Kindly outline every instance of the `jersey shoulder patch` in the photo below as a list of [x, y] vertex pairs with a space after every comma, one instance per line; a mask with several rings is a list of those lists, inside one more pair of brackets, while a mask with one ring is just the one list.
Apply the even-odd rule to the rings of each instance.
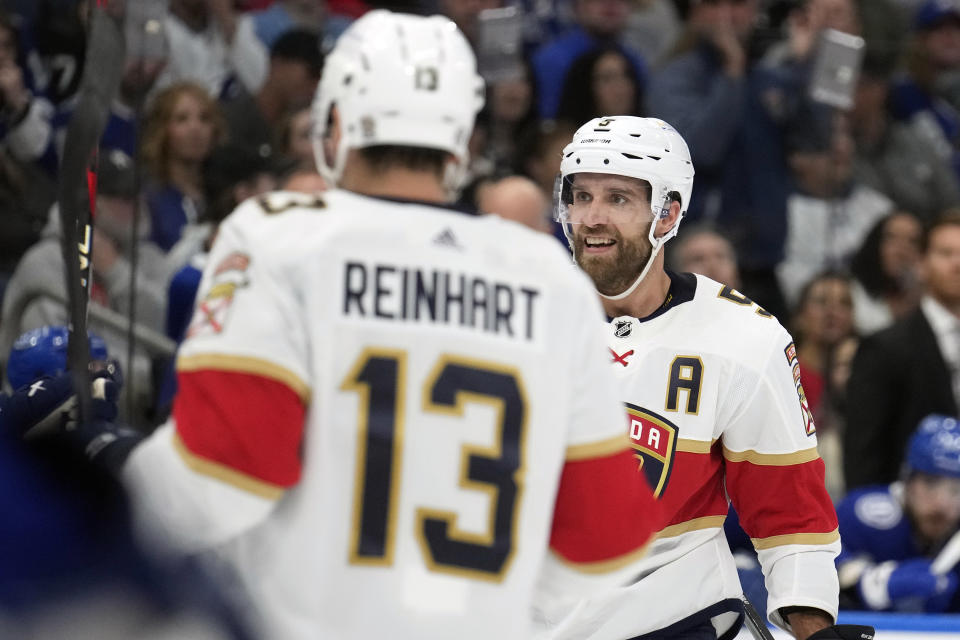
[[857, 498], [854, 504], [854, 514], [861, 523], [874, 529], [885, 530], [893, 529], [903, 520], [903, 510], [899, 502], [888, 491], [871, 491]]

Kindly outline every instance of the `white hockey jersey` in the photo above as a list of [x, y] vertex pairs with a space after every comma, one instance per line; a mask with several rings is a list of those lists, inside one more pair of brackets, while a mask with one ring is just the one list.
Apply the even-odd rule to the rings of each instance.
[[678, 628], [710, 619], [721, 637], [736, 623], [741, 592], [737, 572], [722, 529], [730, 498], [758, 553], [769, 589], [768, 618], [783, 627], [778, 607], [811, 606], [837, 616], [838, 588], [834, 559], [840, 549], [836, 514], [824, 487], [823, 464], [817, 453], [814, 424], [801, 386], [794, 342], [776, 319], [741, 294], [704, 276], [670, 274], [671, 285], [665, 304], [648, 318], [617, 317], [608, 324], [608, 346], [630, 422], [630, 435], [639, 463], [665, 510], [667, 526], [659, 532], [634, 585], [602, 593], [585, 601], [570, 615], [562, 611], [552, 619], [553, 637], [599, 640], [626, 640], [676, 624]]
[[633, 491], [636, 467], [605, 354], [600, 309], [591, 286], [553, 239], [494, 217], [478, 218], [437, 206], [364, 197], [342, 190], [318, 196], [278, 192], [244, 203], [222, 226], [201, 284], [195, 315], [177, 362], [179, 387], [172, 419], [132, 454], [125, 471], [143, 512], [161, 532], [195, 549], [216, 545], [235, 568], [264, 618], [265, 636], [272, 639], [341, 638], [529, 638], [531, 599], [539, 579], [542, 597], [566, 597], [597, 586], [627, 583], [652, 532], [661, 526], [658, 505], [645, 485]]

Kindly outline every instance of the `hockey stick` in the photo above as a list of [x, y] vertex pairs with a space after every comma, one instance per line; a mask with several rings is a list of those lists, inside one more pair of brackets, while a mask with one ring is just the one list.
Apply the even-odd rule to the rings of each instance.
[[774, 640], [773, 636], [770, 631], [765, 621], [750, 602], [746, 596], [742, 596], [745, 614], [745, 625], [755, 640]]
[[954, 568], [960, 560], [960, 531], [956, 531], [931, 564], [931, 571], [937, 575], [944, 575]]
[[[124, 46], [122, 23], [122, 3], [109, 0], [96, 0], [96, 5], [91, 8], [86, 57], [75, 109], [66, 132], [58, 189], [58, 199], [62, 230], [62, 244], [67, 289], [70, 336], [68, 346], [68, 363], [72, 372], [79, 405], [80, 419], [85, 421], [90, 415], [91, 398], [87, 374], [89, 363], [89, 347], [87, 335], [87, 310], [91, 281], [92, 221], [96, 198], [96, 148], [107, 122], [111, 102], [119, 86], [124, 58]], [[86, 181], [88, 199], [84, 202], [79, 195], [83, 188]]]

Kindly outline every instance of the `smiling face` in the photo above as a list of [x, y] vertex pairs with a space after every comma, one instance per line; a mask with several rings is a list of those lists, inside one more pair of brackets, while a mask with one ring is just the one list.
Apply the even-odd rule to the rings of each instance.
[[572, 229], [574, 256], [578, 264], [593, 280], [598, 291], [606, 295], [617, 295], [631, 286], [649, 259], [652, 248], [648, 235], [653, 217], [650, 202], [650, 185], [641, 179], [605, 174], [581, 173], [572, 176], [572, 199], [568, 214]]

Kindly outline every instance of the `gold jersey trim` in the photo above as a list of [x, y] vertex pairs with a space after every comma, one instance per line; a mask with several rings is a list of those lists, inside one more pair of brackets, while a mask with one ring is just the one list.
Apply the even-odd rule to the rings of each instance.
[[840, 538], [838, 528], [832, 531], [825, 533], [803, 533], [787, 534], [762, 538], [751, 538], [754, 548], [758, 551], [786, 545], [826, 545], [839, 541]]
[[289, 369], [270, 361], [256, 357], [210, 353], [178, 357], [176, 367], [178, 371], [216, 370], [247, 373], [269, 378], [277, 381], [291, 388], [306, 405], [312, 392], [309, 385], [295, 373]]
[[723, 526], [726, 515], [717, 515], [698, 518], [669, 526], [659, 531], [656, 535], [657, 539], [672, 537], [695, 531], [712, 528], [718, 528]]
[[640, 547], [625, 554], [604, 561], [588, 562], [577, 562], [566, 559], [554, 550], [550, 550], [556, 559], [563, 565], [579, 573], [595, 574], [599, 574], [612, 572], [627, 566], [640, 560], [646, 556], [652, 542], [653, 537]]
[[717, 440], [708, 441], [704, 441], [680, 438], [677, 443], [676, 452], [682, 452], [704, 454], [709, 454], [713, 445]]
[[739, 451], [733, 451], [724, 447], [723, 452], [725, 459], [731, 462], [749, 462], [756, 465], [767, 466], [787, 466], [809, 462], [820, 458], [816, 447], [789, 453], [777, 454], [764, 454], [753, 450]]
[[283, 488], [260, 480], [216, 462], [201, 457], [189, 450], [178, 434], [174, 432], [173, 437], [174, 449], [190, 469], [200, 474], [205, 475], [245, 491], [270, 500], [277, 500], [285, 493]]
[[601, 441], [583, 444], [567, 446], [565, 457], [566, 461], [577, 461], [604, 457], [613, 455], [622, 451], [626, 451], [630, 449], [630, 442], [625, 432], [623, 435], [617, 436]]

